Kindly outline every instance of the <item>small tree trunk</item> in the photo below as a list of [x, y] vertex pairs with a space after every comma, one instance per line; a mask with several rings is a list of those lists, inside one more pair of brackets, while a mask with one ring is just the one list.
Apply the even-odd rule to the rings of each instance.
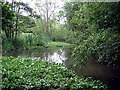
[[18, 14], [20, 10], [20, 6], [18, 9], [18, 11], [16, 15], [16, 19], [15, 32], [15, 38], [14, 39], [18, 38], [17, 37], [18, 31], [18, 21], [19, 17]]

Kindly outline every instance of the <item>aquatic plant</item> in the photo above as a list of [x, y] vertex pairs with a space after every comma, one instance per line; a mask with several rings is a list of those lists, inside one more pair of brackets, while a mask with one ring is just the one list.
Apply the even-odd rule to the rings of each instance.
[[67, 68], [60, 65], [54, 63], [50, 63], [42, 60], [33, 60], [29, 58], [24, 58], [20, 57], [16, 58], [12, 57], [3, 57], [1, 58], [2, 62], [2, 80], [3, 84], [2, 86], [2, 90], [42, 90], [50, 90], [59, 89], [64, 90], [62, 89], [69, 90], [91, 90], [95, 89], [100, 90], [107, 90], [107, 86], [103, 84], [103, 83], [98, 80], [93, 80], [92, 78], [88, 77], [89, 78], [82, 77], [78, 77], [75, 73], [74, 71], [67, 69]]

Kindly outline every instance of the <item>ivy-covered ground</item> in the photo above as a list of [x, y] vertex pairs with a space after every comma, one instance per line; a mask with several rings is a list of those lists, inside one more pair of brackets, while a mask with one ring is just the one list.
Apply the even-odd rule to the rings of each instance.
[[97, 90], [107, 90], [107, 86], [103, 84], [103, 83], [98, 80], [93, 80], [92, 78], [88, 77], [89, 78], [82, 77], [78, 77], [75, 73], [74, 71], [70, 70], [65, 67], [64, 66], [53, 63], [46, 62], [42, 60], [33, 60], [29, 58], [25, 58], [17, 57], [18, 58], [10, 57], [3, 57], [1, 58], [2, 60], [2, 90]]

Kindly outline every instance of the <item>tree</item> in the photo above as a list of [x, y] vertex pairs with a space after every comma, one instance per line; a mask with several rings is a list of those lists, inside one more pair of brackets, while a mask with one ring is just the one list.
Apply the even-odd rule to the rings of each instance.
[[12, 1], [12, 3], [6, 2], [1, 2], [2, 10], [2, 30], [5, 31], [5, 32], [7, 39], [12, 40], [16, 39], [18, 35], [19, 30], [18, 26], [19, 22], [19, 17], [20, 17], [23, 10], [29, 12], [32, 16], [32, 8], [30, 8], [28, 4], [24, 4], [23, 2], [16, 2], [13, 0]]
[[30, 30], [37, 25], [36, 24], [34, 18], [30, 16], [27, 16], [19, 15], [18, 27], [20, 32], [28, 33], [32, 33], [36, 30], [32, 31], [34, 30]]
[[113, 3], [105, 2], [99, 2], [101, 3], [95, 2], [81, 2], [83, 3], [76, 2], [72, 2], [70, 3], [66, 3], [65, 7], [67, 18], [66, 16], [67, 20], [70, 30], [71, 29], [75, 31], [78, 31], [78, 33], [77, 37], [79, 37], [78, 46], [74, 49], [73, 54], [73, 59], [78, 62], [78, 61], [80, 62], [79, 64], [84, 64], [85, 61], [88, 60], [92, 59], [102, 63], [106, 64], [110, 66], [116, 66], [116, 67], [120, 66], [120, 44], [119, 45], [120, 39], [120, 35], [119, 37], [120, 29], [120, 2], [111, 2]]
[[[75, 22], [79, 19], [78, 17], [75, 16], [76, 11], [78, 11], [79, 10], [80, 3], [79, 2], [67, 2], [67, 3], [65, 3], [65, 6], [64, 5], [65, 13], [66, 15], [65, 15], [67, 19], [67, 22], [69, 26], [69, 29], [72, 29], [73, 31], [77, 29], [75, 27], [76, 26], [76, 23]], [[75, 16], [75, 17], [74, 16]]]
[[72, 2], [70, 3], [66, 3], [65, 8], [66, 14], [67, 18], [66, 16], [69, 25], [72, 30], [84, 30], [92, 26], [92, 25], [97, 27], [98, 28], [102, 29], [103, 27], [105, 29], [109, 28], [113, 28], [117, 31], [119, 31], [120, 29], [120, 2], [112, 2], [114, 3], [105, 2], [107, 3], [103, 2], [99, 2], [101, 3], [95, 2], [94, 3], [92, 2], [83, 3], [77, 2]]
[[[12, 10], [16, 12], [16, 16], [13, 22], [14, 25], [15, 23], [15, 29], [16, 33], [15, 34], [15, 39], [16, 37], [18, 32], [20, 32], [19, 29], [21, 28], [18, 28], [18, 25], [21, 25], [19, 24], [19, 20], [21, 17], [25, 17], [21, 15], [22, 13], [23, 12], [30, 13], [28, 14], [32, 16], [33, 14], [33, 10], [30, 6], [29, 8], [29, 5], [22, 2], [14, 2], [14, 0], [13, 0], [12, 4], [13, 2], [12, 6], [13, 4], [12, 9]], [[24, 21], [24, 19], [22, 20]], [[30, 20], [29, 18], [28, 20]], [[23, 22], [23, 23], [24, 23], [25, 22]], [[28, 23], [29, 23], [29, 22], [28, 21]]]
[[51, 34], [52, 29], [52, 25], [56, 19], [55, 17], [57, 16], [57, 12], [56, 9], [60, 7], [55, 3], [54, 2], [50, 2], [47, 0], [43, 2], [41, 1], [40, 3], [36, 3], [36, 5], [38, 9], [40, 17], [39, 18], [42, 24], [42, 28], [45, 33], [49, 35]]
[[11, 4], [2, 2], [0, 3], [2, 7], [2, 29], [5, 33], [7, 38], [10, 39], [14, 38], [13, 37], [13, 32], [12, 28], [13, 26], [12, 22], [14, 18], [15, 14], [15, 12], [10, 9]]

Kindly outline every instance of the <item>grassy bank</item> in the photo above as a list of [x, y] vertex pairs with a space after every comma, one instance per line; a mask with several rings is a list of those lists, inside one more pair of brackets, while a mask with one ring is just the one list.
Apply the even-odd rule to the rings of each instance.
[[46, 46], [51, 47], [53, 46], [58, 47], [70, 47], [71, 45], [71, 44], [63, 42], [55, 42], [51, 41], [47, 43], [46, 42]]
[[11, 41], [11, 42], [7, 40], [3, 40], [2, 47], [4, 52], [5, 51], [10, 51], [16, 49], [37, 49], [42, 48], [55, 47], [72, 47], [73, 45], [68, 43], [62, 42], [55, 42], [51, 41], [43, 42], [44, 41], [40, 42], [41, 41], [36, 42], [35, 40], [31, 40], [35, 42], [28, 43], [27, 44], [25, 40], [20, 40], [18, 37], [18, 39]]
[[17, 57], [19, 58], [7, 57], [2, 57], [2, 76], [3, 81], [2, 90], [21, 90], [54, 90], [58, 89], [65, 90], [81, 90], [79, 89], [86, 90], [91, 90], [95, 89], [100, 90], [107, 90], [105, 85], [103, 85], [103, 83], [99, 81], [91, 79], [92, 78], [78, 77], [73, 71], [69, 70], [66, 68], [60, 65], [43, 61], [44, 60], [33, 60], [29, 58], [25, 58]]

